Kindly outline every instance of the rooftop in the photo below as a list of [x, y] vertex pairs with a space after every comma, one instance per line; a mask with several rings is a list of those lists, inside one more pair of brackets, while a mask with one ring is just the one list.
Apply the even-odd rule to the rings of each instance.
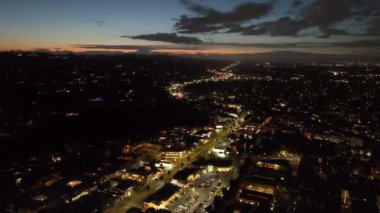
[[136, 169], [130, 169], [129, 172], [132, 173], [144, 176], [148, 176], [156, 171], [154, 170], [156, 169], [147, 169], [144, 167], [140, 167]]
[[122, 180], [118, 181], [118, 183], [116, 187], [117, 188], [124, 191], [127, 190], [136, 185], [137, 182], [130, 180]]
[[209, 165], [221, 167], [228, 167], [232, 166], [232, 162], [231, 160], [219, 159], [214, 159], [208, 160], [202, 159], [193, 163], [193, 165], [198, 166], [209, 166]]
[[255, 201], [261, 203], [270, 201], [272, 198], [273, 197], [269, 195], [264, 193], [253, 191], [245, 189], [243, 189], [239, 196], [241, 198], [250, 200]]
[[169, 183], [166, 183], [164, 186], [155, 193], [151, 195], [143, 201], [149, 203], [154, 203], [158, 205], [163, 201], [167, 200], [168, 199], [180, 189], [181, 188], [177, 186]]
[[185, 181], [186, 181], [187, 178], [191, 175], [195, 173], [200, 170], [197, 168], [185, 168], [185, 169], [178, 171], [174, 177], [172, 178], [175, 179]]

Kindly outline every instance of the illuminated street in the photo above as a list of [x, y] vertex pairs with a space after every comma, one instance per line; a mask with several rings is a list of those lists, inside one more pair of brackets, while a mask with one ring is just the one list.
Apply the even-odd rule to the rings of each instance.
[[[144, 199], [155, 192], [161, 187], [163, 186], [165, 182], [170, 182], [172, 177], [181, 169], [185, 168], [193, 162], [198, 158], [207, 155], [209, 150], [213, 147], [220, 141], [225, 140], [230, 131], [228, 128], [218, 133], [214, 133], [211, 137], [209, 141], [205, 144], [201, 146], [189, 154], [180, 159], [179, 158], [175, 164], [174, 162], [170, 169], [165, 170], [165, 174], [163, 174], [164, 179], [162, 181], [159, 179], [154, 180], [140, 187], [142, 189], [135, 191], [133, 191], [131, 196], [127, 197], [127, 198], [120, 201], [114, 206], [106, 210], [108, 212], [124, 212], [130, 208], [133, 207], [139, 208], [143, 208], [143, 203]], [[148, 192], [147, 188], [149, 186], [150, 190]], [[190, 157], [190, 161], [186, 160]], [[207, 197], [204, 192], [204, 197]]]

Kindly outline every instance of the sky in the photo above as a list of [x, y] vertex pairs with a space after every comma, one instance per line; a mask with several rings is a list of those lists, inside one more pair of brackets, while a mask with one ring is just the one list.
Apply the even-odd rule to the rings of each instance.
[[0, 51], [17, 50], [84, 51], [113, 51], [147, 53], [194, 54], [251, 54], [276, 51], [293, 51], [313, 53], [378, 55], [380, 47], [380, 0], [212, 0], [58, 0], [0, 0]]

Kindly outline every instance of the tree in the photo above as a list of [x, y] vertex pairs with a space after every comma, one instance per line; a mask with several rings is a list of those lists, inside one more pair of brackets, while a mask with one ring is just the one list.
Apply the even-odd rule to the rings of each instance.
[[213, 204], [214, 204], [214, 210], [217, 212], [221, 212], [222, 210], [223, 208], [224, 210], [224, 204], [223, 199], [219, 196], [215, 196]]

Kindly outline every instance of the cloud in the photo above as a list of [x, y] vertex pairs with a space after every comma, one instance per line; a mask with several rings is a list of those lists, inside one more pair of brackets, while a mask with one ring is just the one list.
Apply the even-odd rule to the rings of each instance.
[[368, 48], [380, 48], [380, 39], [375, 39], [373, 40], [360, 40], [348, 42], [340, 42], [332, 43], [336, 46], [347, 47], [351, 47]]
[[70, 45], [70, 48], [73, 48], [82, 50], [86, 50], [107, 51], [117, 51], [130, 50], [134, 50], [137, 52], [135, 53], [144, 54], [149, 54], [152, 52], [151, 51], [160, 49], [161, 50], [174, 50], [178, 49], [189, 50], [202, 50], [207, 49], [207, 47], [202, 45], [192, 45], [186, 44], [168, 45], [118, 45], [98, 44], [73, 44], [75, 45]]
[[366, 31], [366, 34], [369, 35], [376, 36], [380, 36], [380, 17], [372, 19], [369, 23], [369, 25]]
[[373, 48], [380, 47], [380, 39], [375, 39], [371, 40], [360, 40], [344, 42], [303, 42], [281, 43], [202, 43], [201, 45], [197, 45], [179, 44], [174, 46], [172, 45], [114, 45], [84, 44], [77, 44], [69, 46], [71, 47], [90, 50], [136, 50], [140, 53], [149, 53], [150, 51], [158, 49], [163, 50], [174, 50], [178, 49], [189, 50], [198, 50], [217, 49], [222, 47], [227, 48], [266, 48], [275, 49], [298, 48], [312, 49], [315, 48], [326, 48], [328, 49], [332, 47], [351, 48]]
[[[181, 0], [188, 10], [196, 14], [193, 18], [186, 15], [181, 15], [173, 27], [176, 31], [182, 33], [239, 33], [242, 35], [260, 35], [283, 36], [301, 36], [299, 32], [314, 28], [319, 30], [318, 34], [312, 33], [319, 38], [328, 38], [333, 35], [374, 36], [379, 35], [380, 5], [378, 0], [315, 0], [307, 3], [301, 0], [293, 0], [292, 7], [298, 7], [299, 9], [293, 11], [288, 16], [284, 16], [271, 21], [258, 22], [259, 18], [266, 16], [272, 11], [275, 5], [273, 0], [269, 3], [255, 3], [251, 2], [240, 4], [232, 10], [228, 12], [221, 12], [215, 9], [198, 4], [190, 0]], [[352, 23], [359, 23], [363, 26], [367, 26], [368, 30], [364, 32], [350, 27]], [[255, 20], [254, 24], [248, 24]], [[346, 21], [346, 24], [341, 24]]]
[[305, 28], [307, 24], [306, 23], [302, 21], [298, 21], [294, 20], [289, 17], [283, 17], [275, 21], [270, 21], [264, 22], [258, 25], [251, 25], [241, 32], [242, 35], [256, 35], [269, 34], [272, 36], [292, 36], [297, 34], [301, 29]]
[[94, 21], [98, 27], [102, 27], [105, 23], [105, 20], [103, 19], [95, 19]]
[[361, 40], [342, 42], [294, 42], [272, 43], [213, 43], [205, 44], [202, 46], [213, 45], [221, 45], [237, 47], [256, 48], [271, 48], [275, 49], [292, 48], [303, 48], [307, 49], [320, 48], [330, 48], [334, 47], [353, 48], [351, 47], [358, 48], [370, 48], [379, 47], [380, 49], [380, 39], [373, 39], [371, 40]]
[[345, 30], [344, 29], [328, 28], [320, 28], [320, 30], [323, 34], [318, 37], [321, 38], [328, 38], [332, 35], [347, 35], [351, 34], [349, 33]]
[[223, 29], [227, 29], [231, 26], [244, 23], [249, 21], [253, 19], [258, 19], [267, 15], [272, 11], [273, 7], [273, 2], [269, 3], [257, 3], [251, 2], [243, 3], [237, 6], [228, 12], [221, 12], [215, 9], [198, 4], [190, 0], [182, 0], [182, 2], [191, 12], [196, 13], [197, 16], [193, 17], [190, 17], [186, 15], [182, 15], [177, 21], [174, 26], [175, 30], [180, 33], [185, 33], [189, 34], [194, 33], [206, 33], [215, 32]]
[[135, 51], [136, 53], [143, 54], [149, 54], [151, 50], [151, 47], [147, 46], [131, 45], [118, 45], [98, 44], [73, 44], [75, 45], [70, 45], [70, 49], [71, 48], [77, 49], [83, 51], [106, 51], [104, 52], [113, 51]]
[[304, 29], [312, 27], [317, 27], [321, 33], [320, 37], [328, 38], [332, 35], [358, 35], [363, 34], [358, 32], [350, 33], [346, 30], [350, 27], [345, 25], [346, 29], [340, 29], [334, 27], [338, 25], [344, 21], [348, 21], [359, 20], [358, 18], [366, 19], [372, 16], [380, 10], [380, 5], [378, 0], [317, 0], [304, 7], [300, 14], [295, 19], [300, 21], [304, 23]]
[[301, 5], [302, 3], [302, 1], [300, 0], [293, 0], [292, 7], [297, 7]]
[[193, 2], [194, 1], [188, 0], [181, 0], [181, 3], [186, 6], [188, 10], [193, 12], [199, 15], [206, 15], [210, 13], [217, 12], [217, 11], [209, 7], [204, 6]]
[[199, 44], [204, 42], [198, 38], [194, 37], [186, 36], [180, 36], [175, 33], [156, 33], [154, 34], [145, 34], [134, 36], [126, 36], [124, 35], [120, 37], [126, 38], [137, 39], [153, 41], [158, 41], [174, 43], [191, 44]]
[[121, 49], [119, 50], [126, 49], [135, 49], [146, 48], [145, 46], [135, 45], [117, 45], [99, 44], [73, 44], [75, 45], [70, 45], [70, 47], [80, 48], [89, 49]]
[[301, 18], [306, 22], [313, 26], [328, 26], [335, 23], [345, 20], [345, 19], [353, 17], [354, 13], [351, 8], [356, 5], [355, 3], [361, 1], [355, 0], [317, 0], [304, 8], [304, 9], [301, 13]]

